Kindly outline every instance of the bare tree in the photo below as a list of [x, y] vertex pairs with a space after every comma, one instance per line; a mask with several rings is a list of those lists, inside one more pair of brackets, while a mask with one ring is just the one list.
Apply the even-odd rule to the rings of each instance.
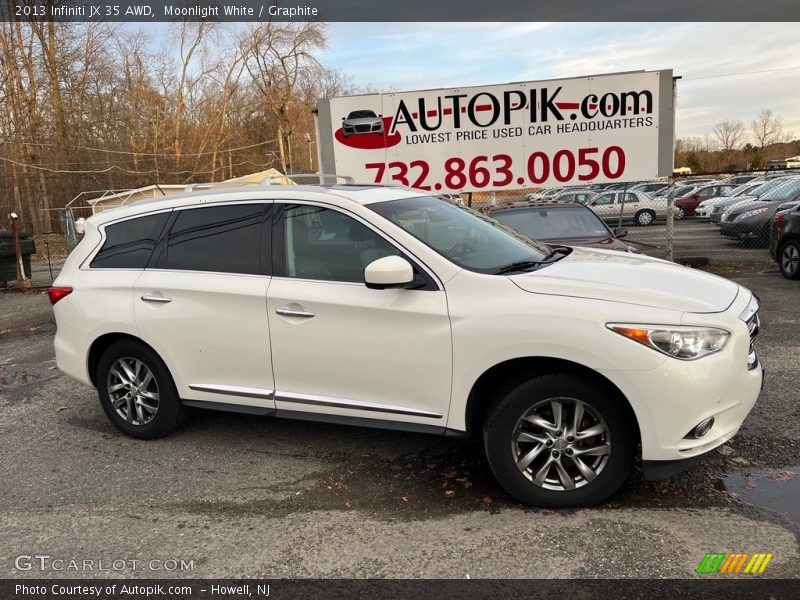
[[723, 151], [727, 153], [738, 148], [741, 144], [745, 129], [741, 120], [727, 120], [716, 123], [713, 128], [713, 135], [719, 143]]
[[751, 123], [751, 132], [757, 147], [762, 148], [774, 143], [784, 142], [783, 120], [782, 116], [774, 114], [771, 109], [763, 109]]

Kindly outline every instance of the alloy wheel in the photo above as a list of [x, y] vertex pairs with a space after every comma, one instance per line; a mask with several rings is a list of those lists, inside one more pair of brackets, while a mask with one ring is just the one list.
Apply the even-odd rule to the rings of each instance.
[[140, 360], [130, 357], [117, 359], [109, 370], [107, 380], [107, 390], [111, 404], [118, 415], [133, 425], [146, 425], [154, 419], [159, 409], [159, 391], [157, 382], [150, 368]]
[[781, 256], [781, 268], [784, 274], [791, 278], [796, 277], [800, 268], [800, 251], [796, 245], [789, 243], [784, 246]]
[[567, 491], [582, 487], [597, 478], [607, 465], [611, 452], [611, 439], [607, 423], [591, 406], [577, 399], [560, 397], [544, 400], [534, 405], [519, 418], [512, 434], [511, 449], [516, 464], [521, 473], [534, 484], [545, 489], [560, 491]]

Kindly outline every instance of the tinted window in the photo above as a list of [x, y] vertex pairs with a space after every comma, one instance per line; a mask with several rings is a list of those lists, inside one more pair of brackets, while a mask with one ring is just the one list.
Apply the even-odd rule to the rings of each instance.
[[591, 210], [579, 207], [571, 208], [558, 208], [543, 207], [539, 208], [527, 208], [503, 211], [499, 211], [492, 215], [494, 219], [532, 238], [545, 241], [589, 238], [596, 239], [608, 239], [611, 234], [600, 218], [595, 215]]
[[624, 198], [623, 203], [638, 203], [639, 199], [637, 195], [632, 193], [626, 193], [625, 195], [624, 193]]
[[102, 268], [126, 268], [141, 269], [145, 268], [149, 260], [159, 235], [169, 215], [169, 211], [158, 214], [135, 218], [106, 226], [105, 230], [106, 240], [101, 249], [91, 263], [91, 267]]
[[364, 283], [364, 268], [373, 261], [386, 256], [400, 254], [395, 247], [371, 229], [354, 219], [338, 211], [312, 205], [291, 205], [285, 207], [283, 229], [286, 276], [304, 279]]
[[247, 204], [193, 209], [180, 211], [169, 235], [166, 254], [166, 269], [189, 270], [250, 274], [261, 274], [260, 265], [261, 236], [263, 216], [265, 208], [264, 204]]

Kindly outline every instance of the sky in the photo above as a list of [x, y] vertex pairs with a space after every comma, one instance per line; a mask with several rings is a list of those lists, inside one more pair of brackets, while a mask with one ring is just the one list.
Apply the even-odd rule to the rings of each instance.
[[701, 136], [711, 132], [715, 122], [741, 119], [747, 127], [760, 110], [769, 109], [784, 118], [784, 129], [800, 139], [800, 36], [795, 23], [330, 23], [327, 28], [329, 46], [322, 58], [326, 65], [336, 67], [351, 76], [356, 85], [396, 91], [585, 76], [619, 71], [673, 69], [676, 76], [682, 76], [678, 88], [676, 136]]

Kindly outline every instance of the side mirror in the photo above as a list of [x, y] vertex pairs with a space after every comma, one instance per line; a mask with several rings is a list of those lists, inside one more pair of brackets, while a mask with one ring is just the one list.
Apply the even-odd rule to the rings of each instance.
[[378, 117], [381, 118], [382, 118], [382, 114], [378, 114]]
[[346, 118], [347, 117], [342, 117], [341, 121], [342, 120], [343, 122]]
[[373, 289], [379, 289], [400, 288], [412, 282], [414, 278], [413, 267], [407, 260], [399, 256], [387, 256], [376, 260], [367, 265], [364, 273], [365, 283], [368, 288]]
[[627, 236], [628, 234], [628, 229], [619, 227], [613, 230], [613, 233], [616, 238], [623, 238]]

